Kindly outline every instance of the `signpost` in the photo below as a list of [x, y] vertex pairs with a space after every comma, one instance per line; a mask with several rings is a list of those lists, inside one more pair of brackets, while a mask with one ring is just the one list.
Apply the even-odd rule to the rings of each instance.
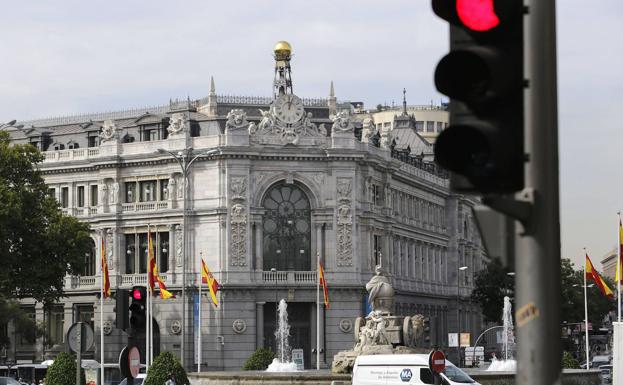
[[304, 358], [303, 349], [293, 349], [292, 352], [292, 362], [296, 363], [297, 367], [297, 370], [304, 370]]
[[80, 382], [81, 364], [81, 353], [85, 352], [93, 346], [94, 340], [94, 335], [93, 331], [89, 325], [82, 322], [77, 322], [70, 327], [67, 333], [67, 339], [70, 349], [77, 354], [76, 381], [77, 384], [82, 383]]
[[445, 356], [443, 352], [438, 350], [433, 350], [429, 355], [429, 368], [433, 374], [434, 381], [435, 385], [437, 385], [441, 383], [440, 373], [445, 369]]

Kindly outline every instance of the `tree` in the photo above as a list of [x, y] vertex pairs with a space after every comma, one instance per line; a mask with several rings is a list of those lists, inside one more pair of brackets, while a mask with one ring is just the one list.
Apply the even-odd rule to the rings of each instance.
[[485, 322], [501, 323], [502, 318], [502, 314], [504, 303], [504, 296], [514, 297], [514, 277], [508, 275], [510, 269], [503, 266], [499, 258], [495, 258], [488, 263], [486, 268], [476, 273], [475, 282], [475, 288], [472, 293], [472, 300], [478, 303], [481, 307]]
[[[62, 351], [54, 360], [54, 362], [48, 369], [46, 373], [46, 385], [76, 385], [76, 361], [74, 356]], [[81, 385], [85, 385], [86, 382], [84, 372], [85, 371], [81, 370]]]
[[[0, 212], [0, 258], [3, 267], [0, 271], [0, 309], [11, 310], [7, 313], [0, 311], [0, 326], [12, 320], [20, 327], [34, 327], [32, 321], [26, 323], [13, 299], [32, 298], [45, 304], [56, 302], [63, 294], [64, 278], [66, 274], [78, 274], [83, 268], [85, 254], [91, 251], [92, 243], [89, 234], [89, 226], [63, 214], [54, 198], [48, 195], [48, 188], [36, 165], [43, 160], [42, 154], [32, 145], [12, 145], [8, 133], [0, 130]], [[0, 337], [0, 346], [6, 346], [8, 339]]]
[[175, 355], [168, 351], [164, 351], [155, 359], [152, 365], [149, 369], [144, 384], [147, 385], [163, 385], [169, 378], [169, 374], [173, 374], [176, 380], [176, 384], [181, 385], [188, 385], [189, 381], [186, 372]]

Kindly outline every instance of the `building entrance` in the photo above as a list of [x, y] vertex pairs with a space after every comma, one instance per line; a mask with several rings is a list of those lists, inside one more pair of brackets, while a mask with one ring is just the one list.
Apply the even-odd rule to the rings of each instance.
[[[288, 319], [290, 326], [290, 337], [289, 341], [291, 349], [303, 349], [305, 369], [311, 369], [311, 330], [312, 326], [311, 319], [311, 306], [316, 304], [302, 302], [296, 303], [288, 303], [287, 312], [288, 310]], [[275, 335], [276, 325], [276, 307], [274, 302], [264, 304], [264, 347], [271, 348], [273, 351], [277, 352]]]

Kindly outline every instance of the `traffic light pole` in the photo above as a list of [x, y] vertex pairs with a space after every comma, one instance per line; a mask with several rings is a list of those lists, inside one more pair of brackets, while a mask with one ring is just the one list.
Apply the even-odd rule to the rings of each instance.
[[524, 52], [526, 77], [528, 84], [525, 95], [525, 148], [529, 158], [526, 164], [526, 190], [518, 195], [519, 200], [530, 201], [531, 209], [528, 218], [523, 221], [523, 230], [517, 234], [515, 267], [516, 275], [516, 313], [518, 358], [517, 385], [548, 385], [559, 383], [561, 371], [560, 319], [559, 301], [560, 285], [560, 246], [557, 99], [556, 40], [555, 0], [529, 0], [525, 28], [526, 48]]

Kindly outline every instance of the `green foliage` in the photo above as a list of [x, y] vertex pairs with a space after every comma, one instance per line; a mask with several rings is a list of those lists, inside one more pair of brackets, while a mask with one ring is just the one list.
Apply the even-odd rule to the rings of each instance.
[[562, 368], [565, 369], [579, 369], [580, 367], [578, 361], [567, 351], [563, 351], [562, 362]]
[[268, 348], [258, 348], [247, 360], [243, 366], [243, 370], [265, 370], [272, 362], [275, 357], [275, 352]]
[[153, 363], [149, 368], [144, 385], [163, 385], [169, 378], [169, 374], [172, 373], [175, 377], [177, 385], [188, 385], [189, 381], [185, 372], [176, 356], [170, 352], [165, 351], [155, 358]]
[[[48, 188], [36, 165], [43, 160], [42, 154], [32, 145], [12, 145], [8, 133], [0, 130], [0, 212], [0, 258], [3, 267], [0, 271], [0, 329], [8, 322], [14, 320], [20, 329], [34, 329], [25, 319], [19, 308], [8, 300], [30, 297], [46, 304], [56, 302], [63, 294], [64, 277], [67, 273], [76, 274], [82, 271], [84, 263], [84, 255], [91, 251], [92, 243], [89, 234], [89, 226], [61, 212], [55, 199], [48, 195]], [[7, 339], [0, 336], [0, 346], [6, 347], [8, 343]]]
[[504, 296], [514, 297], [514, 277], [506, 274], [512, 270], [503, 266], [498, 257], [487, 264], [486, 268], [476, 273], [475, 282], [475, 288], [472, 293], [472, 300], [478, 303], [482, 310], [486, 322], [500, 323], [502, 320], [502, 314], [504, 303]]
[[[48, 368], [46, 375], [46, 385], [76, 385], [76, 362], [74, 356], [64, 352], [62, 352], [54, 359], [54, 363]], [[83, 369], [81, 372], [81, 385], [85, 385], [86, 381]]]

